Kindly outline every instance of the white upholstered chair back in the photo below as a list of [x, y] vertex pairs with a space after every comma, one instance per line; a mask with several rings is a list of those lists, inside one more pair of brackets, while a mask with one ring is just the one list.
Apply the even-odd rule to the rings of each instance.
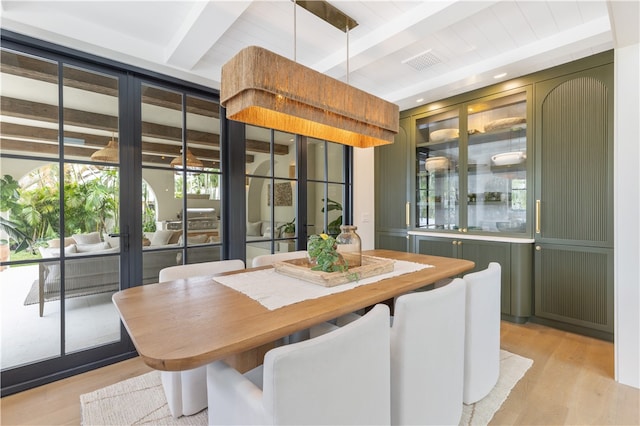
[[501, 266], [497, 263], [491, 262], [485, 270], [468, 274], [463, 277], [467, 285], [466, 300], [465, 368], [464, 375], [464, 403], [469, 404], [474, 403], [485, 397], [496, 384], [499, 376], [500, 358]]
[[423, 292], [414, 292], [398, 297], [395, 305], [393, 323], [391, 330], [391, 423], [396, 425], [417, 424], [425, 425], [430, 424], [446, 425], [459, 423], [462, 412], [462, 402], [464, 359], [465, 309], [465, 282], [461, 279], [456, 279], [449, 284], [443, 287]]
[[209, 425], [230, 424], [359, 425], [389, 424], [390, 419], [389, 308], [384, 305], [377, 305], [363, 317], [343, 327], [313, 339], [273, 349], [266, 354], [263, 366], [242, 375], [222, 361], [209, 364], [207, 375], [209, 402]]
[[[167, 371], [161, 371], [161, 379], [171, 414], [176, 418], [195, 414], [207, 407], [206, 366], [193, 369], [175, 372]], [[246, 264], [241, 260], [235, 259], [233, 260], [226, 260], [174, 266], [162, 269], [159, 274], [159, 281], [163, 282], [200, 276], [214, 275], [231, 271], [244, 269]]]
[[199, 276], [215, 275], [218, 274], [243, 269], [245, 268], [245, 264], [242, 260], [236, 259], [226, 260], [198, 263], [173, 266], [161, 269], [159, 273], [159, 282], [163, 282], [168, 281]]
[[299, 251], [287, 252], [264, 255], [261, 255], [254, 257], [252, 263], [252, 267], [256, 267], [263, 266], [272, 265], [274, 262], [307, 257], [307, 250], [301, 250]]

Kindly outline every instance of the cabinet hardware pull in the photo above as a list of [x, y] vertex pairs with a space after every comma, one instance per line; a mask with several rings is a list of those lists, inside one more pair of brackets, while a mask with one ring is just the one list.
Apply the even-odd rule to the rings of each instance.
[[455, 245], [458, 243], [455, 241], [453, 241], [452, 244]]
[[540, 221], [541, 207], [541, 202], [540, 200], [536, 200], [536, 208], [535, 215], [536, 213], [535, 224], [535, 232], [538, 234], [542, 233], [541, 232], [541, 228], [540, 224], [541, 220]]
[[405, 209], [405, 217], [406, 227], [408, 228], [410, 225], [410, 207], [411, 203], [410, 202], [406, 202]]
[[542, 249], [542, 247], [538, 245], [535, 247], [536, 252], [537, 251], [541, 251]]

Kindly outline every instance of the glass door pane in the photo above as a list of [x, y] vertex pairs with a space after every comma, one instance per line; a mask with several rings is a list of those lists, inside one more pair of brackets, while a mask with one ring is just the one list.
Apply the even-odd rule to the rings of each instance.
[[344, 222], [344, 204], [346, 197], [347, 185], [343, 170], [345, 166], [345, 150], [343, 145], [309, 138], [307, 148], [308, 183], [307, 188], [307, 211], [308, 235], [326, 233], [335, 237], [340, 233], [340, 227]]
[[416, 228], [451, 230], [458, 229], [460, 222], [459, 213], [459, 173], [458, 166], [460, 162], [459, 124], [459, 113], [458, 109], [433, 114], [416, 120], [416, 168], [417, 172], [416, 181]]
[[469, 130], [468, 153], [468, 193], [467, 197], [468, 231], [475, 231], [521, 234], [526, 232], [527, 178], [526, 172], [527, 156], [526, 91], [508, 96], [499, 97], [468, 105], [468, 126]]
[[[32, 363], [60, 357], [62, 345], [60, 302], [44, 294], [45, 273], [50, 268], [60, 270], [63, 248], [46, 247], [43, 241], [59, 239], [60, 223], [59, 162], [59, 75], [57, 62], [23, 54], [1, 48], [0, 95], [2, 99], [0, 166], [0, 189], [2, 196], [0, 215], [3, 225], [0, 229], [0, 290], [0, 319], [2, 340], [11, 344], [1, 344], [0, 365], [3, 372], [21, 366], [27, 368]], [[41, 310], [48, 314], [41, 318]], [[53, 291], [58, 299], [60, 292]], [[9, 231], [17, 232], [13, 237]]]
[[73, 239], [74, 244], [68, 245], [63, 252], [64, 260], [59, 271], [49, 271], [45, 285], [63, 285], [65, 321], [65, 349], [67, 353], [94, 347], [121, 340], [119, 316], [111, 300], [111, 295], [120, 289], [120, 245], [108, 235], [119, 233], [120, 199], [120, 174], [118, 78], [66, 65], [63, 68], [64, 137], [62, 142], [63, 162], [63, 172], [60, 177], [64, 197], [61, 236]]
[[142, 83], [141, 91], [142, 95], [142, 139], [143, 255], [142, 282], [146, 284], [158, 282], [160, 270], [167, 267], [184, 264], [221, 260], [221, 229], [220, 216], [222, 205], [221, 188], [222, 184], [219, 119], [219, 106], [216, 102], [179, 91]]
[[293, 134], [252, 126], [246, 126], [247, 137], [246, 146], [246, 173], [245, 177], [246, 195], [246, 264], [250, 267], [255, 256], [296, 250], [297, 222], [297, 181], [296, 140]]

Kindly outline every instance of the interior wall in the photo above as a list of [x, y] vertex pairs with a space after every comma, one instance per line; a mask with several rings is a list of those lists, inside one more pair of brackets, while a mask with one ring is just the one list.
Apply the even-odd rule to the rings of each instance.
[[640, 121], [640, 86], [638, 77], [640, 73], [640, 44], [635, 44], [615, 50], [615, 81], [614, 176], [615, 252], [614, 265], [615, 282], [614, 286], [615, 298], [615, 372], [617, 381], [640, 389], [640, 299], [640, 226], [639, 222], [640, 214]]
[[374, 189], [374, 148], [354, 148], [353, 161], [353, 191], [354, 209], [353, 214], [354, 224], [358, 227], [357, 232], [361, 238], [363, 250], [375, 249], [375, 222], [374, 214], [375, 210]]

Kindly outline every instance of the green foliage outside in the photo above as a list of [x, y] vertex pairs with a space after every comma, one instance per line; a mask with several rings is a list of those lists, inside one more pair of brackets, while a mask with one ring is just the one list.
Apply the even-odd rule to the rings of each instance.
[[[185, 175], [187, 176], [186, 188], [187, 194], [197, 194], [199, 195], [210, 194], [213, 189], [219, 187], [219, 175], [215, 173], [198, 172], [198, 173], [189, 172]], [[183, 173], [177, 173], [174, 178], [174, 194], [175, 198], [183, 198]]]
[[[334, 237], [340, 234], [340, 227], [342, 224], [343, 218], [342, 214], [329, 223], [327, 227], [327, 234]], [[327, 198], [327, 212], [334, 211], [342, 211], [343, 209], [342, 204], [336, 201]], [[321, 212], [325, 212], [324, 206], [321, 210]], [[324, 201], [324, 198], [321, 200]]]
[[[119, 182], [117, 170], [107, 168], [100, 170], [90, 166], [76, 165], [67, 165], [64, 170], [63, 180], [64, 184], [64, 234], [68, 236], [78, 233], [86, 233], [96, 231], [100, 233], [113, 231], [114, 224], [118, 224], [118, 207]], [[32, 249], [41, 242], [61, 236], [60, 221], [60, 178], [58, 165], [52, 165], [35, 170], [28, 178], [32, 184], [25, 188], [20, 188], [11, 176], [5, 175], [0, 182], [1, 187], [0, 192], [1, 197], [0, 206], [7, 212], [14, 227], [27, 237], [28, 245]], [[12, 251], [22, 247], [24, 241], [7, 232], [10, 237]], [[16, 191], [19, 196], [15, 197]]]

